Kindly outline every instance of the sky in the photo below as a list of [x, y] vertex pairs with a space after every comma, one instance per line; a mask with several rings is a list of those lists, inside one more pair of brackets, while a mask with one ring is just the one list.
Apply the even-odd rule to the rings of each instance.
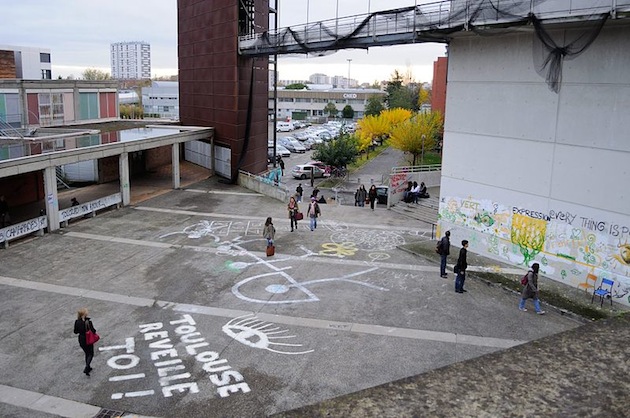
[[[151, 44], [152, 76], [177, 75], [177, 0], [153, 0], [149, 1], [127, 0], [88, 1], [70, 0], [19, 0], [4, 8], [0, 16], [0, 44], [15, 46], [27, 46], [51, 49], [53, 78], [72, 76], [79, 79], [86, 68], [96, 68], [110, 73], [110, 44], [116, 42], [145, 41]], [[396, 46], [371, 48], [367, 50], [344, 50], [322, 57], [309, 57], [303, 56], [279, 57], [278, 68], [281, 80], [306, 80], [312, 73], [323, 73], [330, 76], [338, 75], [355, 79], [360, 83], [389, 80], [396, 69], [401, 73], [411, 73], [415, 81], [432, 82], [433, 62], [440, 56], [445, 56], [445, 46], [441, 44], [415, 44]], [[409, 6], [428, 2], [423, 0], [279, 0], [279, 28], [340, 17], [362, 15], [371, 12]]]

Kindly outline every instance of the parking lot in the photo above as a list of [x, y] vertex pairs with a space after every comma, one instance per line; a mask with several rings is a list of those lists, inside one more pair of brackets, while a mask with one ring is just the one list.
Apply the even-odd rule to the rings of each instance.
[[[350, 206], [326, 205], [314, 233], [302, 226], [290, 233], [285, 204], [238, 187], [209, 179], [182, 190], [176, 190], [139, 204], [73, 224], [65, 230], [11, 246], [0, 254], [0, 291], [3, 302], [0, 312], [0, 392], [14, 394], [21, 390], [59, 406], [70, 400], [76, 409], [104, 408], [150, 416], [197, 417], [230, 416], [263, 416], [307, 405], [500, 350], [578, 326], [572, 319], [552, 313], [543, 317], [524, 315], [516, 309], [514, 296], [471, 279], [465, 295], [453, 293], [453, 281], [439, 278], [437, 261], [426, 261], [398, 249], [401, 244], [430, 239], [430, 233], [382, 208], [375, 212]], [[77, 308], [87, 305], [100, 336], [91, 377], [83, 375], [83, 355], [71, 330]], [[50, 417], [62, 414], [37, 402], [22, 402], [0, 403], [0, 416], [25, 417]], [[272, 215], [276, 229], [276, 257], [265, 258], [262, 226], [266, 217]]]

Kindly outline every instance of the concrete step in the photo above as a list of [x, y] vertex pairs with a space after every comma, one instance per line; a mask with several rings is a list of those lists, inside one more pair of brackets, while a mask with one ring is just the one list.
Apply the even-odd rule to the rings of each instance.
[[391, 210], [402, 215], [433, 225], [437, 225], [438, 213], [438, 206], [432, 207], [433, 204], [418, 204], [400, 202], [390, 207]]

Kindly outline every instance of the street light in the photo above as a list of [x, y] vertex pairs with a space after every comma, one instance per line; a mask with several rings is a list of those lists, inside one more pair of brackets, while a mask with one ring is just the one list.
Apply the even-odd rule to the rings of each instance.
[[349, 90], [350, 86], [350, 68], [352, 59], [347, 59], [348, 63], [348, 73], [347, 86], [346, 86]]
[[425, 165], [423, 163], [424, 152], [424, 149], [426, 137], [427, 136], [423, 134], [421, 137], [422, 141], [421, 148], [421, 165]]

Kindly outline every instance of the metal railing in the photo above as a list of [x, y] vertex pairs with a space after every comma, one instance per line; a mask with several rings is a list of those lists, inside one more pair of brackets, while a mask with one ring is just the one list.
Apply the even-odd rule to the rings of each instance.
[[392, 167], [391, 174], [408, 173], [422, 172], [439, 171], [441, 170], [441, 164], [434, 164], [430, 165], [410, 166]]

